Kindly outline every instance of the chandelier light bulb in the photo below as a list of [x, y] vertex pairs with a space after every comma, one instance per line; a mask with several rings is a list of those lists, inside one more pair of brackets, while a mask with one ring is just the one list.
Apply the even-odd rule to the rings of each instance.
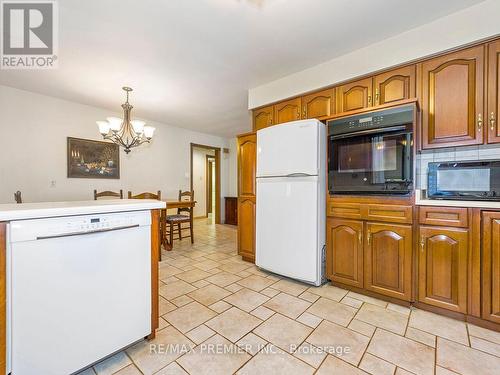
[[150, 126], [145, 126], [144, 129], [144, 135], [147, 139], [151, 139], [153, 137], [155, 130], [155, 128]]
[[131, 123], [134, 131], [137, 135], [141, 135], [143, 133], [145, 126], [145, 122], [140, 120], [132, 120]]
[[105, 121], [98, 121], [96, 122], [99, 128], [99, 132], [104, 136], [108, 134], [110, 130], [110, 126], [109, 122]]
[[108, 117], [107, 120], [108, 121], [110, 125], [110, 129], [113, 131], [118, 132], [121, 128], [123, 120], [119, 118], [115, 117]]

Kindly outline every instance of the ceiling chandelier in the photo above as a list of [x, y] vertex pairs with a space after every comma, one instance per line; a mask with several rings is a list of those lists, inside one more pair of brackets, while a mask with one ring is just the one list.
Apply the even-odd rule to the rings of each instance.
[[149, 126], [145, 126], [145, 122], [140, 120], [130, 120], [130, 114], [133, 106], [129, 104], [129, 93], [134, 90], [129, 87], [124, 87], [122, 88], [126, 93], [126, 102], [121, 105], [124, 112], [123, 119], [116, 117], [108, 117], [106, 121], [97, 121], [99, 131], [105, 140], [110, 140], [114, 143], [122, 146], [127, 154], [130, 153], [131, 149], [145, 143], [150, 143], [156, 128]]

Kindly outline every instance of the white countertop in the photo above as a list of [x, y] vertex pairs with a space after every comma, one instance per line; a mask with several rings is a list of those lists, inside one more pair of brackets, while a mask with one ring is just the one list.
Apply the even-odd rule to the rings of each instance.
[[0, 222], [5, 221], [43, 218], [82, 215], [89, 214], [107, 213], [158, 209], [166, 207], [166, 203], [158, 200], [128, 199], [109, 199], [111, 200], [85, 201], [51, 202], [15, 204], [0, 204]]
[[415, 190], [415, 204], [421, 206], [430, 206], [453, 207], [480, 208], [491, 209], [500, 209], [500, 201], [468, 201], [464, 200], [428, 199], [424, 197], [421, 190]]

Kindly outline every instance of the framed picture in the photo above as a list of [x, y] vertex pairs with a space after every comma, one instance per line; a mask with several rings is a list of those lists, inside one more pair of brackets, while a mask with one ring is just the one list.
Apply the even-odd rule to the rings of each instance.
[[68, 178], [85, 178], [108, 179], [120, 179], [120, 167], [119, 146], [114, 143], [67, 137], [67, 172]]

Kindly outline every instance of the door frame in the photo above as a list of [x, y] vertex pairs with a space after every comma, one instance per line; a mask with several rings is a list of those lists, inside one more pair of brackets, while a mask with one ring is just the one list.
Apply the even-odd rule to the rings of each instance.
[[213, 175], [212, 168], [215, 168], [215, 156], [210, 155], [206, 155], [206, 161], [205, 172], [206, 180], [205, 178], [206, 186], [206, 217], [208, 217], [208, 213], [214, 213], [211, 211], [213, 206], [212, 197], [212, 193]]
[[194, 148], [200, 148], [209, 150], [213, 150], [215, 153], [216, 182], [216, 190], [215, 213], [215, 224], [221, 224], [220, 205], [221, 207], [221, 177], [220, 173], [221, 169], [221, 164], [220, 160], [221, 148], [219, 147], [212, 146], [193, 143], [190, 143], [190, 190], [193, 191], [193, 152]]

